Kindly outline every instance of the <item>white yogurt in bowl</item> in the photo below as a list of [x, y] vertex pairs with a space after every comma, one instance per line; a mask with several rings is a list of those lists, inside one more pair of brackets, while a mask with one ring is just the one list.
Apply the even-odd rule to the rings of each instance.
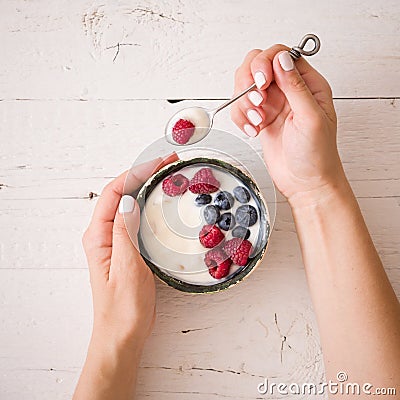
[[[219, 160], [198, 158], [186, 161], [180, 161], [166, 167], [153, 176], [143, 187], [138, 196], [138, 201], [141, 207], [141, 223], [139, 233], [139, 243], [142, 256], [153, 271], [163, 280], [170, 285], [180, 290], [191, 292], [211, 292], [221, 290], [243, 279], [260, 261], [264, 255], [269, 235], [269, 217], [267, 207], [255, 183], [246, 175], [235, 167]], [[203, 226], [207, 224], [204, 217], [204, 210], [207, 205], [197, 205], [195, 201], [198, 194], [187, 190], [182, 194], [172, 197], [163, 192], [162, 181], [172, 174], [182, 174], [190, 181], [201, 168], [210, 168], [214, 176], [220, 183], [219, 189], [210, 194], [211, 198], [210, 205], [214, 205], [215, 197], [220, 191], [226, 191], [232, 193], [234, 188], [240, 186], [245, 187], [251, 195], [247, 204], [254, 207], [257, 212], [257, 221], [251, 226], [247, 226], [250, 232], [248, 239], [252, 245], [252, 250], [247, 264], [242, 266], [232, 263], [228, 275], [221, 279], [215, 279], [210, 273], [204, 260], [206, 253], [211, 249], [203, 247], [199, 239], [199, 233]], [[221, 214], [229, 212], [235, 215], [238, 207], [244, 205], [236, 199], [229, 210], [219, 210]], [[223, 244], [233, 238], [232, 234], [233, 229], [226, 230], [220, 229], [225, 236]]]

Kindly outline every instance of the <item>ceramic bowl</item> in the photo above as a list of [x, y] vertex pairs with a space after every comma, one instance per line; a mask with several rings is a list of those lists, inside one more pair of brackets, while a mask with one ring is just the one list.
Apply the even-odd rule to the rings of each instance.
[[[142, 187], [137, 196], [137, 200], [141, 209], [142, 219], [145, 212], [145, 205], [150, 195], [157, 186], [161, 184], [164, 179], [172, 174], [176, 174], [185, 167], [209, 167], [230, 174], [250, 191], [252, 199], [258, 208], [259, 222], [259, 230], [257, 240], [253, 242], [253, 250], [247, 263], [245, 266], [239, 267], [225, 278], [206, 283], [198, 282], [195, 283], [186, 281], [184, 276], [178, 274], [179, 278], [172, 273], [166, 265], [160, 265], [160, 262], [155, 263], [153, 258], [144, 244], [143, 234], [145, 228], [139, 228], [138, 241], [140, 251], [146, 263], [157, 276], [164, 282], [170, 286], [181, 291], [192, 293], [211, 293], [226, 289], [236, 284], [241, 281], [253, 271], [261, 262], [265, 254], [269, 238], [271, 224], [268, 210], [266, 202], [261, 192], [251, 176], [237, 167], [227, 162], [218, 159], [202, 157], [198, 157], [187, 160], [180, 160], [165, 167], [152, 176]], [[179, 258], [179, 253], [175, 255]], [[225, 190], [222, 186], [221, 190]]]

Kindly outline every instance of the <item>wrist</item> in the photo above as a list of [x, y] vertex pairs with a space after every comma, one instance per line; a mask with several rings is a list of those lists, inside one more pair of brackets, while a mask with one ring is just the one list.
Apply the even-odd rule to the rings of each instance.
[[139, 364], [144, 344], [144, 342], [140, 340], [117, 340], [101, 333], [94, 331], [89, 345], [88, 354], [88, 359], [99, 365], [107, 366], [111, 371], [120, 368], [131, 367], [135, 367]]
[[293, 212], [298, 212], [307, 209], [311, 209], [324, 204], [335, 198], [342, 197], [349, 197], [354, 196], [348, 181], [344, 173], [335, 179], [325, 183], [325, 184], [312, 189], [295, 193], [288, 198], [288, 202]]
[[128, 352], [126, 347], [111, 340], [105, 340], [104, 335], [99, 335], [95, 332], [93, 332], [81, 377], [74, 396], [74, 400], [92, 398], [116, 399], [117, 398], [131, 398], [134, 392], [138, 367], [139, 367], [142, 347], [139, 345], [135, 347], [129, 346]]
[[134, 354], [141, 351], [150, 332], [147, 332], [144, 328], [145, 324], [140, 325], [140, 321], [133, 323], [129, 323], [111, 320], [108, 318], [101, 318], [95, 312], [91, 341], [96, 347], [101, 347], [113, 353], [117, 353], [121, 352]]

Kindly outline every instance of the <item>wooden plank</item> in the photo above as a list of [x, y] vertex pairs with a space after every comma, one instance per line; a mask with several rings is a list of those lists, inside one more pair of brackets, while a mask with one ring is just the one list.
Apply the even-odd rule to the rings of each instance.
[[[100, 193], [102, 188], [111, 178], [130, 165], [135, 157], [150, 143], [160, 137], [164, 121], [173, 111], [194, 102], [179, 103], [172, 105], [164, 101], [107, 102], [0, 102], [0, 120], [5, 131], [12, 134], [13, 140], [3, 141], [3, 154], [0, 160], [0, 183], [5, 185], [0, 189], [0, 268], [84, 268], [85, 262], [79, 239], [87, 225], [96, 199], [89, 200], [89, 192]], [[399, 108], [386, 99], [365, 101], [336, 101], [339, 118], [339, 145], [348, 175], [359, 198], [373, 236], [387, 269], [399, 266], [398, 240], [400, 233], [399, 172], [396, 166], [400, 145], [400, 137], [389, 133], [399, 131]], [[273, 239], [278, 242], [270, 249], [274, 264], [284, 268], [289, 258], [282, 258], [281, 249], [293, 249], [290, 257], [301, 260], [290, 210], [283, 202], [279, 207]], [[229, 120], [228, 113], [223, 113], [216, 122], [216, 126], [242, 136]], [[251, 144], [259, 151], [258, 140], [246, 140]], [[204, 106], [213, 106], [217, 102], [204, 102]], [[156, 121], [152, 117], [155, 109], [158, 117]]]
[[[0, 220], [0, 268], [37, 269], [83, 269], [86, 264], [80, 239], [89, 222], [91, 213], [95, 202], [87, 200], [20, 200], [8, 202], [0, 202], [2, 206]], [[400, 210], [398, 198], [373, 198], [371, 199], [359, 199], [362, 210], [378, 250], [386, 267], [391, 268], [397, 268], [400, 264], [400, 257], [398, 245], [400, 234]], [[269, 249], [269, 260], [275, 268], [285, 269], [288, 263], [302, 269], [301, 257], [291, 213], [287, 203], [279, 203], [277, 217]]]
[[[395, 291], [400, 297], [400, 205], [398, 155], [400, 151], [400, 127], [398, 63], [400, 52], [398, 21], [400, 14], [397, 0], [351, 2], [340, 0], [333, 3], [309, 1], [300, 4], [294, 0], [278, 2], [224, 0], [195, 2], [176, 0], [69, 1], [63, 2], [9, 0], [0, 5], [1, 62], [0, 74], [0, 398], [10, 400], [69, 400], [83, 363], [91, 329], [92, 309], [88, 272], [80, 240], [98, 198], [89, 199], [89, 192], [100, 193], [102, 187], [122, 170], [127, 168], [148, 145], [161, 137], [166, 119], [175, 111], [187, 105], [215, 106], [219, 101], [186, 101], [172, 105], [164, 99], [216, 99], [231, 96], [233, 73], [249, 49], [279, 42], [295, 44], [301, 35], [311, 31], [321, 35], [322, 51], [310, 61], [329, 79], [336, 97], [391, 99], [336, 100], [339, 122], [339, 146], [344, 165]], [[308, 293], [299, 246], [288, 204], [278, 195], [278, 215], [268, 252], [261, 266], [241, 284], [225, 292], [208, 296], [196, 296], [180, 293], [157, 281], [158, 317], [154, 331], [146, 347], [139, 376], [137, 399], [262, 399], [255, 389], [265, 376], [274, 382], [322, 382], [323, 366], [317, 328]], [[225, 111], [216, 118], [216, 127], [243, 138]], [[245, 139], [260, 154], [257, 139]], [[254, 155], [239, 154], [250, 166]]]
[[233, 72], [251, 48], [265, 48], [275, 43], [297, 44], [302, 35], [309, 32], [319, 33], [322, 43], [321, 52], [311, 61], [331, 82], [335, 96], [359, 97], [400, 96], [400, 82], [398, 78], [398, 62], [400, 55], [398, 24], [400, 13], [397, 0], [367, 0], [360, 2], [337, 1], [333, 3], [308, 0], [300, 4], [295, 0], [280, 2], [268, 2], [257, 0], [243, 2], [228, 0], [195, 2], [174, 0], [116, 1], [110, 0], [61, 2], [11, 0], [2, 3], [0, 31], [2, 39], [2, 61], [0, 67], [0, 85], [1, 99], [99, 99], [200, 98], [228, 97], [231, 93]]
[[[257, 397], [256, 387], [264, 376], [280, 379], [322, 379], [322, 361], [315, 322], [306, 290], [304, 271], [296, 269], [284, 272], [271, 268], [261, 268], [237, 287], [212, 296], [194, 296], [181, 293], [158, 282], [158, 317], [154, 333], [146, 346], [139, 381], [139, 392], [157, 397], [157, 392], [197, 392], [205, 394], [214, 393], [239, 398]], [[91, 326], [91, 305], [87, 271], [0, 270], [1, 282], [7, 282], [1, 294], [0, 311], [4, 332], [14, 332], [3, 336], [0, 346], [0, 382], [5, 398], [17, 398], [10, 395], [15, 391], [24, 399], [29, 389], [34, 397], [41, 393], [45, 399], [57, 390], [61, 393], [71, 393], [75, 379], [82, 364]], [[24, 379], [16, 391], [15, 385], [20, 378]], [[290, 299], [284, 294], [290, 286], [291, 292]], [[287, 338], [282, 349], [282, 335]], [[218, 347], [211, 346], [213, 342], [218, 343]]]
[[[220, 397], [252, 399], [257, 397], [256, 386], [264, 376], [275, 382], [320, 382], [323, 378], [323, 367], [317, 329], [307, 289], [304, 271], [292, 267], [291, 262], [287, 261], [285, 270], [269, 265], [259, 268], [241, 284], [224, 292], [207, 296], [198, 296], [181, 293], [157, 281], [158, 305], [158, 316], [154, 332], [146, 346], [139, 378], [139, 398], [159, 398], [160, 393], [176, 394], [178, 399], [193, 393], [194, 398], [202, 399]], [[65, 399], [72, 391], [82, 365], [91, 327], [92, 314], [88, 273], [83, 270], [0, 270], [0, 280], [3, 284], [0, 299], [2, 338], [0, 342], [0, 385], [4, 399], [46, 398]], [[400, 275], [398, 269], [389, 271], [389, 275], [400, 295]]]
[[[152, 143], [162, 137], [166, 121], [176, 111], [186, 106], [197, 105], [212, 107], [219, 103], [215, 101], [189, 101], [172, 104], [162, 100], [123, 102], [116, 101], [72, 102], [33, 101], [29, 102], [0, 102], [0, 113], [2, 144], [0, 164], [0, 183], [4, 185], [0, 193], [1, 198], [41, 198], [75, 196], [85, 197], [90, 190], [99, 191], [105, 180], [94, 180], [94, 186], [88, 185], [87, 178], [104, 178], [108, 179], [131, 165], [138, 155]], [[339, 123], [339, 147], [349, 180], [378, 182], [379, 190], [387, 190], [391, 196], [397, 193], [399, 172], [396, 167], [400, 148], [400, 139], [397, 133], [400, 128], [400, 109], [397, 101], [383, 100], [366, 100], [360, 101], [336, 100]], [[233, 133], [252, 145], [256, 150], [260, 150], [257, 139], [247, 139], [230, 120], [229, 114], [226, 110], [216, 117], [215, 128]], [[165, 145], [166, 151], [182, 149]], [[220, 147], [230, 151], [227, 144]], [[365, 186], [359, 193], [365, 195]], [[69, 179], [64, 184], [63, 179]]]

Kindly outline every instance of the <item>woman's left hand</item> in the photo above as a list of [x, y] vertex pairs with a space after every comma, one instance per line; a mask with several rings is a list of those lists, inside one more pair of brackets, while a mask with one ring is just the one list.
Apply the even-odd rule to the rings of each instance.
[[137, 243], [137, 235], [140, 223], [140, 211], [136, 200], [126, 193], [134, 193], [155, 171], [179, 158], [173, 153], [165, 158], [159, 158], [137, 166], [119, 176], [105, 187], [99, 198], [90, 224], [83, 237], [83, 244], [88, 261], [93, 298], [94, 314], [93, 331], [86, 361], [73, 400], [88, 399], [124, 399], [133, 395], [135, 384], [137, 368], [144, 343], [151, 331], [155, 317], [155, 286], [152, 272], [145, 263], [140, 254]]
[[155, 291], [153, 275], [139, 253], [137, 245], [137, 234], [140, 223], [140, 211], [135, 198], [123, 193], [131, 193], [138, 189], [152, 174], [165, 165], [176, 160], [178, 156], [174, 153], [165, 159], [159, 158], [137, 166], [119, 176], [105, 187], [98, 201], [90, 224], [83, 237], [83, 244], [88, 262], [93, 296], [94, 310], [94, 319], [93, 336], [99, 336], [104, 340], [127, 344], [132, 340], [142, 343], [150, 333], [155, 315]]

